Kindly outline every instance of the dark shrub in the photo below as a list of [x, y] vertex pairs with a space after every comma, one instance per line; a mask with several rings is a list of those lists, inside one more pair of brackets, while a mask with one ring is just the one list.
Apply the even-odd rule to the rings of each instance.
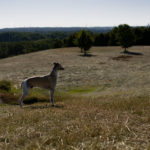
[[4, 80], [0, 81], [0, 90], [6, 91], [9, 92], [11, 91], [11, 82], [9, 81]]

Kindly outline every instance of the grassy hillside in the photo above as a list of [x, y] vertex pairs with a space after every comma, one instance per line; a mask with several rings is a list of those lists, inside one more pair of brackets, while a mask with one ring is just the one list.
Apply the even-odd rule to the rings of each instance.
[[[150, 63], [149, 59], [150, 55], [149, 51], [150, 47], [134, 47], [130, 49], [130, 51], [137, 52], [141, 52], [145, 55], [138, 56], [132, 55], [125, 55], [119, 52], [122, 51], [120, 47], [95, 47], [91, 49], [92, 57], [81, 57], [79, 48], [69, 48], [49, 50], [0, 60], [0, 80], [4, 79], [11, 80], [15, 85], [12, 90], [11, 97], [8, 96], [7, 103], [0, 103], [0, 149], [63, 149], [67, 150], [86, 149], [115, 149], [119, 150], [126, 149], [150, 149], [150, 94], [149, 96], [150, 90]], [[38, 103], [24, 105], [24, 109], [20, 109], [18, 105], [15, 105], [20, 95], [20, 90], [17, 88], [23, 79], [28, 77], [47, 74], [51, 71], [53, 62], [59, 62], [64, 66], [65, 70], [59, 72], [59, 76], [55, 98], [56, 107], [52, 108], [49, 104], [49, 95], [48, 91], [35, 89], [30, 94], [26, 99], [25, 102], [32, 98], [38, 98]], [[0, 94], [0, 102], [4, 99]]]
[[80, 50], [77, 48], [66, 48], [60, 49], [50, 50], [12, 57], [5, 59], [0, 59], [0, 80], [7, 79], [19, 84], [21, 83], [21, 81], [29, 77], [48, 74], [51, 70], [54, 62], [59, 62], [64, 66], [65, 70], [60, 72], [58, 82], [57, 89], [74, 90], [71, 88], [83, 88], [89, 86], [93, 88], [92, 92], [97, 95], [109, 95], [116, 94], [120, 93], [132, 96], [137, 95], [145, 95], [149, 94], [150, 72], [150, 60], [149, 62], [150, 55], [149, 51], [150, 47], [143, 47], [134, 47], [130, 49], [130, 51], [137, 52], [141, 52], [145, 55], [138, 56], [130, 55], [126, 55], [122, 57], [119, 57], [123, 55], [121, 52], [123, 50], [119, 47], [95, 47], [91, 49], [92, 57], [84, 57], [80, 56]]

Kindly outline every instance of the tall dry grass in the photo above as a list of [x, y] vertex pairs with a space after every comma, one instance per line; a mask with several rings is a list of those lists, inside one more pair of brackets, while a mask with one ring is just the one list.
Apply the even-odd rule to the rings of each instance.
[[0, 149], [23, 149], [25, 150], [30, 149], [90, 149], [150, 149], [150, 115], [150, 101], [149, 97], [136, 97], [131, 99], [127, 99], [115, 96], [109, 97], [88, 98], [82, 97], [77, 96], [65, 95], [58, 93], [55, 98], [56, 103], [56, 107], [50, 107], [50, 104], [46, 102], [27, 105], [26, 104], [22, 110], [16, 105], [1, 105], [0, 114]]

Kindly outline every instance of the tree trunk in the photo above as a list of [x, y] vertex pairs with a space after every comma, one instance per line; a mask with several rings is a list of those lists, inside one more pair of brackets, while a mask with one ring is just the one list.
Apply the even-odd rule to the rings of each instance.
[[84, 56], [87, 56], [87, 53], [85, 49], [84, 52]]
[[127, 49], [125, 47], [124, 52], [125, 53], [127, 53]]
[[81, 53], [83, 53], [83, 48], [81, 48]]

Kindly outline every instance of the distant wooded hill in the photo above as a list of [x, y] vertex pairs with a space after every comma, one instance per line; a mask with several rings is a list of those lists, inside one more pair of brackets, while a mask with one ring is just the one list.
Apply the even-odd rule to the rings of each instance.
[[[77, 46], [75, 42], [77, 38], [78, 34], [76, 34], [82, 30], [84, 30], [89, 31], [90, 35], [93, 39], [93, 46], [117, 46], [119, 43], [117, 38], [116, 38], [118, 35], [117, 31], [116, 33], [118, 27], [92, 27], [88, 28], [82, 27], [74, 27], [66, 28], [68, 27], [48, 28], [50, 27], [44, 28], [37, 28], [33, 27], [35, 28], [14, 28], [0, 29], [0, 58], [3, 58], [16, 55], [28, 53], [38, 51], [55, 48], [68, 47], [72, 47]], [[133, 45], [150, 45], [150, 27], [148, 26], [146, 27], [132, 27], [132, 30], [134, 34], [135, 39]], [[127, 32], [123, 32], [124, 35]]]
[[111, 31], [113, 27], [24, 27], [26, 28], [22, 27], [20, 28], [8, 28], [0, 29], [0, 32], [76, 32], [82, 30], [86, 30], [91, 32], [102, 33], [106, 33], [110, 31], [110, 29]]

